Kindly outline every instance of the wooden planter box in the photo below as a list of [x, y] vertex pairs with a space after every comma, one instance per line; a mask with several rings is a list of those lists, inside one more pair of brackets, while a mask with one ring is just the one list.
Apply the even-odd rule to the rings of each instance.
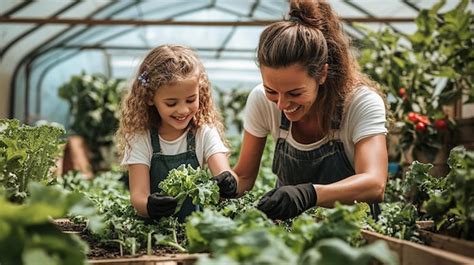
[[[209, 255], [205, 253], [191, 254], [180, 254], [164, 253], [166, 254], [150, 255], [146, 255], [126, 256], [124, 257], [120, 256], [111, 258], [99, 257], [92, 257], [87, 260], [88, 264], [109, 264], [132, 265], [190, 265], [195, 264], [199, 257], [206, 256]], [[72, 222], [67, 218], [60, 218], [53, 221], [59, 228], [63, 233], [74, 234], [79, 236], [85, 229], [85, 225], [77, 225]]]
[[363, 230], [362, 233], [363, 237], [370, 243], [371, 243], [377, 240], [382, 240], [386, 242], [391, 250], [398, 254], [400, 265], [435, 265], [468, 264], [474, 264], [474, 259], [472, 258], [449, 252], [445, 250], [435, 248], [411, 242], [390, 237], [374, 232]]
[[427, 245], [435, 248], [445, 250], [454, 253], [462, 255], [467, 257], [474, 258], [474, 242], [449, 236], [444, 235], [431, 232], [434, 226], [434, 222], [429, 220], [427, 221], [417, 221], [417, 226], [420, 239], [424, 241]]
[[444, 250], [461, 255], [472, 258], [474, 259], [474, 242], [455, 238], [453, 237], [433, 233], [429, 231], [423, 230], [419, 230], [420, 238], [428, 245], [435, 248]]
[[88, 260], [88, 264], [108, 264], [131, 265], [190, 265], [195, 264], [199, 257], [206, 256], [208, 254], [171, 254], [166, 256], [150, 256], [146, 255], [138, 257], [130, 258], [118, 258], [110, 259], [92, 260]]

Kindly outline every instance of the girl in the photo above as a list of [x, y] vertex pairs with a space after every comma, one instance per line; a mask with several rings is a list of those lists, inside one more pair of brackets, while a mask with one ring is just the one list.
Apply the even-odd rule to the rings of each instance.
[[[367, 76], [360, 72], [356, 61], [351, 52], [350, 42], [342, 30], [341, 21], [326, 1], [291, 0], [289, 19], [271, 24], [262, 32], [257, 50], [257, 58], [264, 83], [255, 87], [248, 97], [244, 121], [244, 134], [238, 163], [234, 169], [239, 179], [234, 183], [220, 181], [219, 186], [237, 186], [237, 190], [230, 190], [229, 197], [237, 191], [239, 195], [252, 188], [256, 178], [267, 135], [271, 135], [276, 141], [272, 170], [278, 177], [278, 185], [260, 200], [258, 208], [274, 219], [284, 219], [291, 218], [314, 206], [332, 207], [336, 201], [349, 204], [355, 201], [372, 203], [382, 201], [387, 178], [386, 121], [386, 106], [375, 84]], [[376, 207], [372, 207], [374, 216]]]
[[[149, 217], [156, 220], [163, 217], [172, 215], [175, 211], [177, 203], [176, 198], [160, 195], [158, 185], [168, 174], [170, 170], [182, 164], [190, 164], [193, 168], [208, 166], [213, 175], [219, 174], [219, 179], [232, 177], [227, 157], [228, 150], [223, 142], [223, 127], [212, 101], [210, 84], [202, 64], [194, 53], [188, 48], [176, 45], [162, 45], [152, 50], [144, 59], [138, 70], [138, 75], [133, 81], [132, 88], [123, 100], [120, 124], [118, 132], [119, 144], [124, 155], [122, 165], [128, 165], [130, 191], [132, 204], [140, 216]], [[180, 222], [196, 208], [189, 198], [184, 203], [178, 215]]]

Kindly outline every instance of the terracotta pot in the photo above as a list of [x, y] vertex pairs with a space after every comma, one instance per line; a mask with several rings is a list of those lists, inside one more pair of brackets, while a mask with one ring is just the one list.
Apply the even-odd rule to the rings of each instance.
[[71, 170], [77, 171], [81, 173], [88, 179], [93, 178], [93, 173], [89, 158], [89, 153], [86, 142], [83, 137], [79, 136], [69, 136], [64, 153], [63, 163], [62, 168], [64, 174]]

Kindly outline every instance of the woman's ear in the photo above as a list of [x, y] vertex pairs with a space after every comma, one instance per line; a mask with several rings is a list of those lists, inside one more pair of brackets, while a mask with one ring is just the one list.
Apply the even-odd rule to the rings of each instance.
[[319, 83], [319, 85], [321, 85], [325, 83], [328, 73], [328, 64], [326, 63], [323, 67], [323, 69], [321, 77]]

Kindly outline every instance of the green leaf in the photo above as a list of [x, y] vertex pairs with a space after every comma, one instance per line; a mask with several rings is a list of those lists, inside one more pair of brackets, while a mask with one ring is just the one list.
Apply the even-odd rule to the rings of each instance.
[[159, 183], [159, 187], [164, 195], [172, 196], [178, 199], [178, 206], [175, 212], [179, 211], [182, 204], [187, 197], [191, 198], [194, 205], [200, 205], [204, 207], [212, 205], [216, 205], [219, 201], [219, 189], [216, 183], [206, 171], [199, 168], [194, 169], [189, 165], [180, 165], [179, 167], [170, 171], [167, 177]]
[[53, 256], [49, 256], [44, 250], [40, 249], [31, 249], [24, 252], [22, 259], [24, 265], [29, 265], [44, 264], [53, 265], [58, 264], [58, 265], [62, 264], [58, 258]]
[[317, 264], [324, 265], [336, 264], [355, 265], [371, 264], [375, 261], [390, 265], [398, 264], [397, 259], [389, 249], [386, 243], [382, 241], [377, 241], [374, 243], [361, 248], [353, 248], [342, 240], [338, 239], [328, 239], [321, 241], [316, 245], [316, 249], [321, 253], [321, 258]]

